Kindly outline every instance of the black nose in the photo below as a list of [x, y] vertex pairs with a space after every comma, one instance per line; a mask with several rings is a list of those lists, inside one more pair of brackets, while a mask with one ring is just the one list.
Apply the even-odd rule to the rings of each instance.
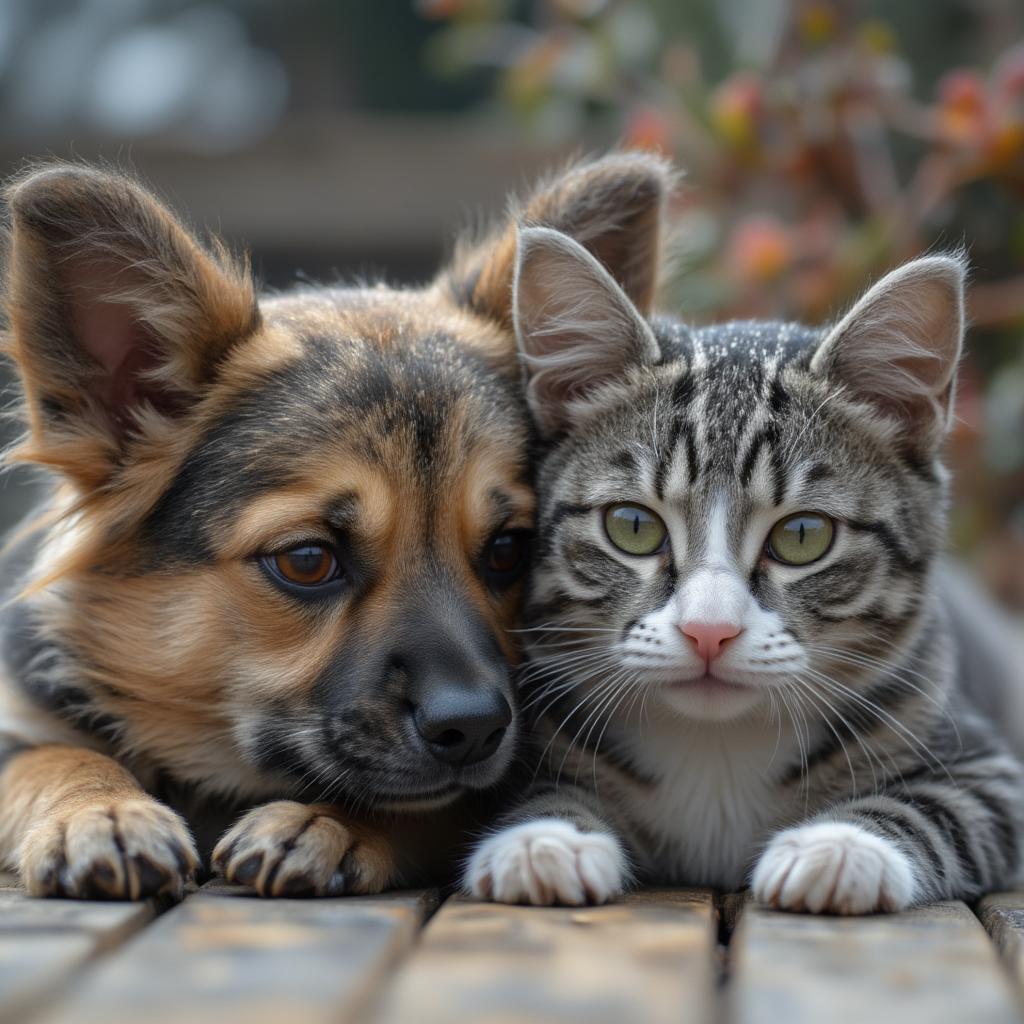
[[490, 757], [499, 748], [512, 717], [510, 706], [502, 694], [496, 691], [472, 691], [449, 689], [431, 695], [422, 703], [415, 707], [413, 716], [416, 728], [435, 758], [446, 764], [471, 765]]

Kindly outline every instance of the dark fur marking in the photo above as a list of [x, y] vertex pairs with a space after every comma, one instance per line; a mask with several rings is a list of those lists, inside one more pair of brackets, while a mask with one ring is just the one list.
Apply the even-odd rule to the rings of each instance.
[[[947, 872], [940, 853], [927, 835], [906, 816], [889, 809], [884, 810], [864, 808], [856, 808], [856, 814], [868, 820], [889, 833], [890, 837], [897, 841], [908, 840], [917, 844], [924, 853], [923, 859], [938, 876], [941, 882], [946, 882]], [[887, 823], [891, 826], [891, 830], [884, 829]], [[922, 810], [923, 817], [929, 818]]]
[[[305, 338], [302, 357], [266, 375], [263, 382], [238, 397], [234, 406], [204, 432], [203, 440], [186, 456], [174, 480], [148, 516], [140, 532], [150, 559], [138, 572], [154, 571], [163, 567], [207, 562], [215, 556], [211, 537], [256, 496], [294, 483], [293, 464], [309, 451], [378, 414], [383, 434], [412, 429], [417, 471], [427, 477], [442, 454], [438, 441], [454, 403], [470, 392], [497, 417], [519, 420], [519, 400], [509, 395], [501, 371], [482, 354], [471, 352], [444, 335], [421, 337], [408, 345], [384, 352], [369, 344], [338, 344], [345, 339]], [[383, 452], [367, 450], [367, 457], [382, 462]], [[422, 394], [431, 394], [429, 406], [423, 401]], [[372, 438], [360, 437], [373, 449]]]
[[916, 575], [920, 575], [926, 567], [926, 562], [914, 558], [905, 552], [889, 527], [880, 522], [846, 520], [848, 527], [856, 531], [869, 533], [876, 537], [883, 548], [901, 568]]
[[615, 453], [609, 460], [609, 465], [613, 468], [620, 469], [629, 472], [637, 472], [639, 469], [639, 463], [635, 455], [630, 450], [622, 449]]
[[0, 731], [0, 774], [4, 770], [10, 761], [26, 750], [32, 749], [33, 745], [10, 733]]
[[109, 739], [121, 731], [124, 724], [121, 719], [96, 707], [94, 702], [97, 695], [112, 696], [112, 691], [96, 682], [92, 682], [93, 694], [83, 687], [64, 682], [61, 678], [53, 678], [47, 673], [58, 671], [62, 662], [73, 663], [67, 653], [56, 644], [41, 635], [41, 629], [28, 602], [12, 605], [7, 614], [2, 641], [4, 659], [13, 677], [25, 695], [36, 704], [82, 731]]
[[951, 843], [963, 873], [977, 883], [981, 880], [981, 870], [972, 850], [966, 833], [954, 812], [938, 800], [923, 794], [913, 793], [910, 797], [912, 804], [922, 815], [935, 824]]
[[1009, 865], [1015, 865], [1018, 861], [1020, 854], [1020, 839], [1018, 831], [1013, 825], [1007, 813], [1007, 808], [992, 798], [979, 787], [972, 787], [968, 792], [969, 796], [984, 806], [989, 816], [992, 827], [999, 837], [1001, 850], [1005, 852], [1005, 862]]
[[755, 466], [763, 447], [772, 440], [775, 430], [774, 426], [770, 425], [761, 429], [755, 434], [747, 448], [745, 455], [740, 461], [739, 482], [744, 487], [748, 487]]
[[589, 506], [578, 505], [562, 502], [556, 503], [549, 516], [547, 522], [548, 529], [552, 530], [567, 519], [586, 516], [592, 513], [593, 509]]
[[786, 413], [791, 403], [791, 399], [782, 382], [778, 376], [773, 376], [769, 385], [769, 393], [768, 400], [770, 409], [776, 416], [780, 416]]

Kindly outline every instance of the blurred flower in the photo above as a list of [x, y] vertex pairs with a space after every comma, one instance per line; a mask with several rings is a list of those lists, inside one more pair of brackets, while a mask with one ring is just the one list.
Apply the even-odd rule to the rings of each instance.
[[672, 150], [672, 123], [664, 112], [652, 107], [639, 107], [632, 111], [627, 120], [624, 135], [624, 144], [627, 148], [651, 151], [670, 155]]
[[870, 19], [861, 25], [858, 32], [859, 39], [865, 48], [870, 52], [879, 55], [888, 54], [896, 50], [896, 37], [890, 25], [880, 19]]
[[765, 283], [775, 281], [789, 266], [793, 256], [793, 241], [790, 233], [777, 218], [769, 216], [751, 216], [739, 224], [734, 230], [730, 240], [726, 260], [727, 268], [743, 283]]
[[711, 96], [710, 111], [712, 125], [721, 138], [735, 148], [742, 149], [753, 147], [757, 138], [757, 119], [763, 103], [763, 83], [759, 76], [751, 72], [741, 72], [732, 76], [719, 85]]
[[[1024, 214], [1024, 43], [1015, 44], [991, 61], [991, 70], [956, 66], [938, 80], [930, 103], [915, 96], [914, 67], [888, 19], [852, 20], [861, 5], [834, 0], [646, 0], [539, 0], [529, 5], [500, 0], [446, 0], [451, 7], [492, 8], [491, 33], [519, 31], [527, 38], [509, 53], [498, 87], [506, 105], [562, 142], [575, 141], [584, 127], [608, 134], [610, 124], [625, 146], [674, 154], [687, 174], [687, 192], [678, 200], [670, 249], [676, 263], [664, 294], [698, 320], [749, 316], [794, 317], [820, 323], [851, 302], [870, 279], [935, 244], [948, 247], [964, 239], [980, 272], [971, 292], [972, 320], [1003, 345], [964, 370], [959, 426], [949, 450], [961, 487], [957, 538], [976, 548], [999, 517], [995, 505], [1023, 504], [1024, 446], [1020, 442], [1020, 382], [1024, 373]], [[998, 34], [1024, 27], [1024, 7], [1003, 3], [1000, 14], [980, 5], [971, 51], [982, 55]], [[921, 51], [912, 19], [935, 21], [931, 5], [899, 5], [899, 23], [907, 52]], [[987, 450], [977, 435], [983, 411], [992, 441]]]
[[807, 43], [814, 45], [821, 45], [832, 39], [836, 32], [838, 25], [837, 15], [832, 5], [822, 2], [813, 2], [805, 5], [800, 12], [797, 19], [801, 38]]
[[979, 146], [988, 132], [989, 122], [985, 81], [979, 73], [973, 70], [962, 68], [947, 73], [938, 83], [937, 130], [942, 138], [953, 145], [964, 146]]

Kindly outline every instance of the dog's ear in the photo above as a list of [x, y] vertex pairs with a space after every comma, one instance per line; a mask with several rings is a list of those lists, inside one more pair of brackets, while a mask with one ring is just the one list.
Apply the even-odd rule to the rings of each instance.
[[222, 248], [206, 251], [161, 204], [127, 176], [73, 165], [56, 165], [15, 182], [7, 191], [10, 227], [6, 296], [8, 345], [23, 378], [31, 436], [27, 458], [54, 466], [88, 488], [102, 484], [148, 418], [181, 416], [200, 397], [229, 348], [256, 329], [260, 318], [247, 268], [235, 266]]
[[521, 227], [541, 227], [557, 230], [585, 247], [606, 269], [642, 315], [650, 314], [654, 301], [660, 262], [660, 246], [664, 208], [677, 178], [670, 164], [657, 156], [639, 153], [620, 153], [575, 166], [539, 186], [525, 201], [513, 202], [506, 225], [478, 244], [461, 246], [441, 279], [457, 302], [508, 327], [512, 326], [512, 286], [516, 263], [517, 230]]

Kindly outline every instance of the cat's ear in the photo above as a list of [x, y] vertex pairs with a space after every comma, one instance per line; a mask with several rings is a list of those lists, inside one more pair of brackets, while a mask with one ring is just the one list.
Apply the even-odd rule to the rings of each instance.
[[843, 384], [855, 397], [903, 425], [907, 441], [932, 449], [939, 443], [949, 425], [957, 365], [961, 352], [964, 329], [964, 291], [966, 271], [964, 260], [954, 256], [929, 256], [907, 263], [877, 282], [830, 332], [812, 360], [811, 369]]
[[223, 250], [207, 251], [178, 222], [170, 212], [127, 176], [74, 165], [59, 165], [35, 173], [12, 185], [7, 192], [10, 226], [6, 297], [10, 348], [22, 377], [30, 426], [30, 443], [21, 456], [59, 469], [86, 487], [99, 486], [109, 475], [143, 418], [155, 412], [169, 418], [184, 413], [199, 397], [229, 348], [257, 328], [260, 318], [247, 268], [234, 265]]
[[575, 166], [538, 186], [526, 200], [513, 202], [504, 226], [480, 243], [461, 246], [442, 280], [458, 303], [507, 326], [511, 326], [512, 282], [516, 263], [517, 231], [520, 226], [548, 227], [571, 237], [594, 255], [644, 315], [649, 314], [654, 301], [660, 264], [660, 248], [665, 205], [677, 179], [670, 162], [651, 154], [619, 153]]
[[546, 228], [526, 228], [520, 232], [513, 292], [514, 325], [528, 380], [527, 398], [542, 435], [553, 436], [571, 425], [576, 417], [585, 413], [589, 394], [603, 385], [622, 379], [630, 367], [653, 364], [659, 357], [658, 344], [649, 325], [623, 289], [592, 254], [565, 234]]

